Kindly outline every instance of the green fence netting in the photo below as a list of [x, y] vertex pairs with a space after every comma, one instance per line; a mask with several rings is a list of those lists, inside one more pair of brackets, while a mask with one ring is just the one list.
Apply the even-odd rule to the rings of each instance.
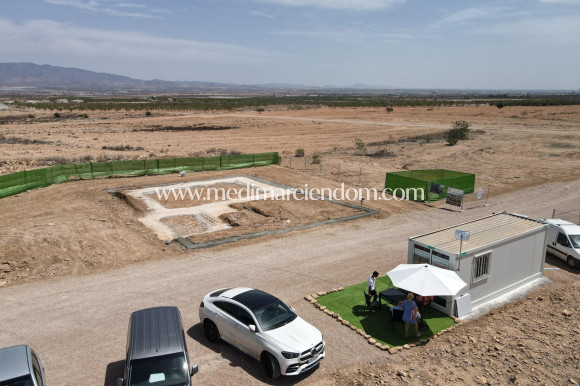
[[[442, 169], [433, 169], [431, 170], [416, 170], [387, 173], [385, 183], [385, 189], [389, 189], [390, 194], [396, 193], [395, 189], [403, 189], [407, 195], [408, 189], [416, 189], [417, 193], [417, 200], [430, 201], [434, 201], [446, 198], [448, 188], [453, 188], [462, 190], [466, 194], [474, 192], [475, 178], [474, 174], [465, 173]], [[434, 183], [444, 187], [441, 193], [435, 192], [436, 189], [431, 189]], [[398, 191], [397, 197], [401, 197], [402, 192]], [[410, 199], [415, 198], [411, 195]]]
[[195, 172], [200, 171], [223, 170], [278, 164], [279, 156], [277, 152], [228, 156], [212, 157], [198, 157], [136, 160], [86, 163], [57, 165], [52, 167], [19, 172], [6, 175], [0, 175], [0, 198], [10, 196], [28, 190], [60, 183], [74, 179], [90, 179], [118, 175], [152, 175], [172, 173], [182, 171]]

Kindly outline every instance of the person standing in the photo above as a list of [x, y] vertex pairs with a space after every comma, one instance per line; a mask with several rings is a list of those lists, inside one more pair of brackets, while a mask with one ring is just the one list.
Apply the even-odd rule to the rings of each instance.
[[378, 271], [374, 271], [369, 277], [368, 282], [368, 294], [374, 297], [374, 301], [377, 301], [378, 297], [378, 295], [376, 291], [376, 279], [379, 275]]
[[417, 316], [418, 309], [416, 304], [413, 300], [414, 296], [412, 293], [408, 293], [407, 298], [408, 299], [403, 302], [402, 307], [404, 311], [402, 318], [404, 325], [405, 337], [408, 337], [408, 331], [410, 323], [415, 325], [416, 338], [421, 336], [418, 329]]

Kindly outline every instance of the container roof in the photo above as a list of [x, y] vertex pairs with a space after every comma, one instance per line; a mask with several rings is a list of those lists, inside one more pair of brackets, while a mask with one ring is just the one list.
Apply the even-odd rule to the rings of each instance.
[[533, 231], [547, 227], [546, 225], [529, 219], [503, 212], [476, 220], [415, 237], [411, 237], [412, 240], [419, 242], [433, 248], [447, 252], [451, 254], [459, 254], [460, 245], [460, 241], [455, 238], [455, 230], [469, 231], [470, 235], [469, 240], [463, 242], [461, 253], [468, 252], [477, 249]]

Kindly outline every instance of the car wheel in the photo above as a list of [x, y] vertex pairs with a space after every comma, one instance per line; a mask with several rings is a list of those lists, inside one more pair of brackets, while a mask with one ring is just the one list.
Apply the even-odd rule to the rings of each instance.
[[280, 367], [278, 361], [272, 354], [268, 353], [264, 353], [262, 356], [262, 362], [264, 366], [266, 374], [269, 379], [274, 379], [279, 378], [281, 374]]
[[571, 268], [576, 268], [576, 261], [572, 256], [568, 256], [567, 261], [568, 266]]
[[208, 319], [206, 319], [203, 324], [204, 328], [204, 332], [206, 337], [210, 342], [215, 343], [219, 341], [220, 339], [220, 334], [218, 329], [214, 322]]

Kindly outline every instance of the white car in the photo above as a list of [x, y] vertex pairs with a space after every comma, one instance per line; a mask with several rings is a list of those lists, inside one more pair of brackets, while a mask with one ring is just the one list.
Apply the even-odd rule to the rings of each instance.
[[319, 330], [296, 315], [294, 310], [272, 295], [259, 290], [242, 287], [216, 290], [205, 296], [199, 307], [199, 314], [206, 338], [211, 342], [218, 342], [220, 338], [262, 362], [269, 378], [273, 379], [283, 375], [297, 375], [309, 370], [318, 365], [325, 356], [325, 343]]

